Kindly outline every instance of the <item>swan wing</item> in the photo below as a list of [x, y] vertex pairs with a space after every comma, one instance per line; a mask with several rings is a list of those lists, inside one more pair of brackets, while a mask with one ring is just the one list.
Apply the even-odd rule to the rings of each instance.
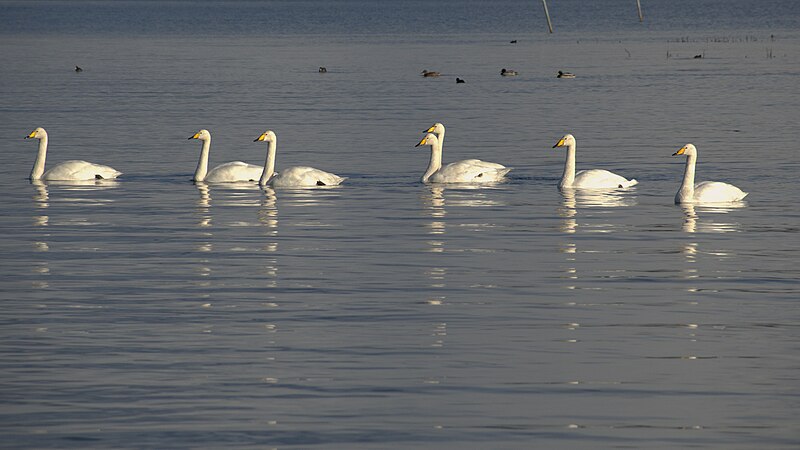
[[629, 180], [621, 176], [607, 170], [601, 169], [589, 169], [578, 172], [575, 176], [574, 182], [572, 187], [576, 188], [591, 189], [600, 189], [623, 188], [629, 187], [638, 184], [638, 181], [634, 179]]
[[450, 163], [444, 166], [430, 177], [430, 181], [436, 183], [482, 183], [495, 182], [504, 178], [506, 174], [512, 170], [500, 164], [474, 159], [469, 159]]
[[56, 165], [43, 174], [42, 179], [47, 180], [73, 181], [99, 179], [112, 179], [118, 177], [122, 173], [108, 166], [102, 165], [80, 160], [72, 160], [60, 163]]
[[258, 181], [265, 167], [246, 163], [239, 161], [235, 161], [222, 164], [209, 171], [204, 180], [207, 182], [239, 182]]
[[341, 184], [346, 178], [316, 168], [303, 166], [289, 167], [291, 168], [282, 169], [280, 173], [275, 175], [269, 180], [269, 184], [275, 187], [299, 187], [322, 186], [333, 186]]
[[737, 187], [728, 183], [711, 181], [704, 181], [695, 184], [694, 199], [695, 202], [711, 203], [719, 203], [740, 201], [745, 198], [748, 194]]

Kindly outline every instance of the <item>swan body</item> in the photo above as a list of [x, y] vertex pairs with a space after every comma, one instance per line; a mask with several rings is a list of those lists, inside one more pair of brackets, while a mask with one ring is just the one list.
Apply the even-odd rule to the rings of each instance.
[[194, 175], [193, 180], [197, 182], [210, 182], [214, 183], [235, 182], [245, 182], [258, 180], [263, 170], [263, 167], [238, 161], [224, 163], [208, 171], [208, 163], [211, 141], [211, 135], [208, 130], [202, 129], [187, 139], [197, 139], [203, 142], [200, 158]]
[[735, 186], [724, 182], [706, 181], [695, 183], [695, 169], [698, 153], [696, 147], [692, 144], [687, 144], [673, 154], [673, 156], [686, 155], [686, 163], [683, 181], [680, 188], [675, 197], [675, 204], [690, 203], [717, 203], [736, 202], [745, 198], [748, 194]]
[[340, 185], [346, 178], [316, 168], [304, 166], [296, 166], [281, 170], [280, 173], [275, 172], [275, 165], [277, 141], [274, 131], [268, 130], [255, 139], [254, 142], [265, 141], [269, 143], [267, 157], [259, 179], [259, 184], [263, 186], [268, 185], [275, 187], [302, 187], [325, 186], [333, 186]]
[[442, 166], [442, 152], [445, 130], [443, 124], [437, 123], [426, 130], [426, 136], [415, 146], [427, 145], [431, 146], [431, 158], [428, 168], [420, 180], [424, 183], [490, 183], [502, 180], [512, 169], [496, 163], [473, 159], [458, 161]]
[[61, 181], [81, 181], [99, 179], [112, 179], [118, 177], [122, 173], [108, 166], [96, 164], [90, 162], [79, 160], [72, 160], [63, 162], [56, 165], [49, 170], [44, 171], [48, 142], [48, 133], [41, 127], [34, 129], [25, 139], [34, 138], [39, 140], [39, 150], [30, 175], [30, 180]]
[[567, 146], [567, 154], [564, 171], [558, 186], [561, 189], [567, 188], [588, 189], [605, 189], [626, 188], [638, 184], [638, 181], [634, 179], [629, 180], [621, 176], [607, 170], [601, 169], [595, 169], [583, 170], [576, 173], [575, 166], [576, 142], [574, 136], [567, 134], [558, 141], [552, 148]]

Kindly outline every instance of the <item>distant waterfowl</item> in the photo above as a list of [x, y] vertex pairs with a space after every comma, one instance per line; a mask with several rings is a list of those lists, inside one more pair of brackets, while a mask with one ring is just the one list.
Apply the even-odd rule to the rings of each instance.
[[696, 147], [692, 144], [687, 144], [672, 155], [674, 156], [683, 155], [687, 156], [683, 181], [675, 197], [675, 204], [688, 203], [716, 203], [735, 202], [744, 199], [748, 194], [737, 187], [724, 182], [706, 181], [695, 183], [695, 169], [698, 153]]
[[602, 189], [625, 188], [636, 185], [638, 181], [634, 179], [629, 180], [612, 172], [602, 169], [590, 169], [581, 171], [576, 174], [576, 140], [571, 134], [567, 134], [560, 139], [552, 148], [567, 146], [567, 153], [563, 175], [558, 185], [559, 189], [569, 188], [588, 189]]
[[511, 70], [503, 68], [500, 73], [503, 76], [517, 76], [518, 74], [519, 73], [515, 70]]
[[269, 185], [273, 187], [302, 187], [325, 186], [335, 186], [341, 184], [346, 178], [311, 167], [301, 166], [290, 167], [282, 170], [278, 173], [275, 172], [275, 166], [277, 139], [274, 131], [268, 130], [255, 139], [254, 142], [263, 141], [268, 142], [268, 151], [265, 164], [262, 171], [259, 181], [260, 186]]
[[698, 54], [694, 56], [693, 59], [702, 59], [703, 57], [703, 55], [702, 54]]
[[519, 41], [515, 40], [511, 40], [510, 42], [511, 44], [515, 44]]
[[238, 161], [235, 161], [222, 164], [209, 171], [208, 164], [211, 142], [211, 134], [208, 130], [202, 129], [187, 139], [197, 139], [203, 141], [200, 157], [193, 179], [196, 182], [209, 182], [216, 183], [257, 181], [263, 170], [263, 167]]
[[320, 66], [318, 72], [321, 73], [327, 73], [327, 69], [328, 68]]
[[82, 72], [83, 70], [82, 68], [76, 65], [75, 68], [75, 72]]
[[434, 71], [423, 70], [421, 73], [423, 77], [438, 77], [441, 75], [440, 72]]
[[437, 122], [427, 130], [427, 134], [416, 146], [426, 145], [431, 146], [431, 156], [428, 168], [421, 178], [422, 183], [490, 183], [502, 180], [511, 169], [500, 164], [474, 159], [462, 160], [442, 166], [442, 152], [445, 130], [443, 124]]
[[63, 162], [56, 165], [46, 172], [44, 171], [48, 142], [48, 134], [43, 128], [39, 127], [32, 131], [25, 139], [34, 138], [39, 140], [39, 149], [30, 176], [30, 180], [34, 181], [38, 180], [53, 181], [79, 181], [99, 179], [112, 179], [118, 177], [122, 173], [108, 166], [96, 164], [80, 160], [72, 160]]
[[465, 83], [465, 80], [462, 79], [457, 77], [456, 80], [457, 85], [459, 83]]
[[559, 69], [557, 76], [557, 78], [575, 78], [575, 74], [568, 72], [564, 72], [560, 70]]

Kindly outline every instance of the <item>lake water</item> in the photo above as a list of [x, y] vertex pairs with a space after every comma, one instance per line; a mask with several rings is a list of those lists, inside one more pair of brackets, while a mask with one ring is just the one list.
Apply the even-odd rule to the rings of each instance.
[[[800, 3], [789, 0], [642, 1], [646, 22], [639, 24], [634, 1], [550, 1], [555, 33], [549, 36], [539, 1], [307, 1], [153, 2], [146, 1], [0, 2], [0, 298], [0, 448], [796, 448], [800, 446], [799, 215], [797, 189], [800, 95]], [[290, 190], [191, 183], [201, 144], [185, 139], [203, 127], [212, 131], [211, 165], [237, 159], [261, 165], [267, 146], [252, 140], [269, 128], [279, 136], [278, 167], [309, 164], [350, 178], [339, 188]], [[413, 148], [426, 128], [438, 120], [448, 127], [444, 159], [482, 158], [515, 167], [506, 183], [476, 189], [428, 186], [418, 183], [428, 161], [428, 147]], [[49, 164], [76, 158], [107, 164], [125, 173], [118, 181], [34, 184], [27, 180], [37, 147], [22, 137], [40, 125], [50, 132]], [[742, 205], [691, 208], [673, 205], [685, 160], [670, 155], [689, 141], [699, 149], [698, 178], [732, 182], [750, 194]], [[550, 148], [567, 131], [578, 140], [578, 168], [604, 167], [641, 182], [633, 189], [604, 193], [559, 193], [564, 150]], [[558, 69], [578, 74], [572, 81], [555, 79]], [[421, 69], [442, 71], [440, 78], [421, 78]], [[501, 67], [519, 71], [517, 78], [500, 77]]]

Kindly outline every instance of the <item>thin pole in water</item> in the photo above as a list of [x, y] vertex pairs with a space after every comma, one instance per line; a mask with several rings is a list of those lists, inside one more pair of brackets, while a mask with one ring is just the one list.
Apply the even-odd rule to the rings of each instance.
[[643, 15], [641, 7], [640, 0], [636, 0], [637, 5], [637, 9], [640, 22], [643, 22]]
[[553, 34], [553, 30], [546, 1], [547, 0], [542, 0], [543, 5], [545, 14], [546, 16], [549, 33]]

